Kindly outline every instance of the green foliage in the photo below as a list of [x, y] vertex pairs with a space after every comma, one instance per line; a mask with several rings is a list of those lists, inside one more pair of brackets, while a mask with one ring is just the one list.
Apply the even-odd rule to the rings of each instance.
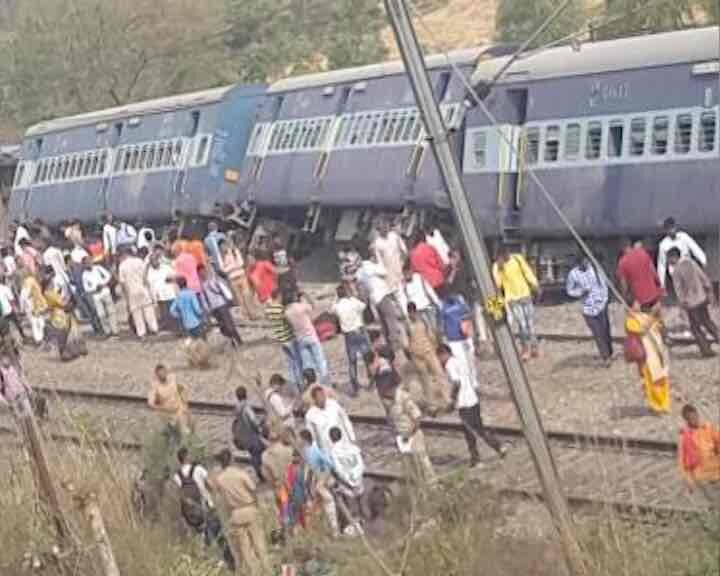
[[[564, 0], [539, 0], [532, 2], [525, 0], [499, 0], [496, 18], [496, 38], [500, 41], [521, 43], [533, 34]], [[572, 1], [542, 35], [536, 40], [536, 46], [561, 38], [582, 28], [587, 17], [583, 2]]]
[[690, 27], [700, 23], [697, 14], [697, 9], [701, 3], [696, 0], [657, 0], [650, 2], [646, 0], [606, 0], [605, 10], [608, 17], [623, 16], [611, 25], [600, 30], [596, 37], [603, 39], [615, 38], [642, 33], [653, 33]]
[[226, 0], [229, 23], [226, 42], [231, 52], [237, 75], [242, 81], [263, 81], [319, 69], [329, 69], [370, 63], [382, 59], [385, 49], [380, 38], [380, 32], [385, 25], [384, 14], [377, 0]]

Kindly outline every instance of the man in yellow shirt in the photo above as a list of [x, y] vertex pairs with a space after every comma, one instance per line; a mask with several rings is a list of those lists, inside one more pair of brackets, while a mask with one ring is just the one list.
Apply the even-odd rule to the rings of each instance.
[[534, 323], [533, 293], [539, 293], [539, 284], [535, 274], [523, 255], [510, 253], [507, 247], [499, 247], [496, 260], [493, 266], [493, 274], [496, 286], [501, 293], [513, 317], [517, 320], [523, 360], [528, 361], [531, 353], [533, 357], [538, 357], [538, 346]]

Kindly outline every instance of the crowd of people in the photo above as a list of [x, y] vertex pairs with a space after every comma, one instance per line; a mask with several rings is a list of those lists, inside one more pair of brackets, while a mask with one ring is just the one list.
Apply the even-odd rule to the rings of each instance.
[[[392, 427], [396, 446], [416, 483], [433, 486], [437, 478], [421, 426], [422, 417], [458, 411], [472, 467], [482, 467], [477, 441], [478, 436], [502, 459], [509, 449], [483, 425], [476, 358], [489, 343], [484, 311], [460, 249], [449, 244], [436, 226], [416, 231], [410, 245], [383, 219], [369, 239], [342, 245], [338, 252], [340, 279], [334, 303], [324, 312], [298, 283], [294, 264], [281, 235], [246, 238], [210, 221], [205, 236], [172, 228], [160, 237], [147, 225], [118, 222], [109, 213], [95, 236], [73, 221], [56, 234], [40, 223], [14, 225], [12, 246], [3, 248], [0, 299], [3, 334], [15, 331], [25, 343], [55, 348], [64, 362], [89, 352], [78, 321], [86, 321], [98, 337], [117, 338], [121, 311], [125, 311], [132, 334], [140, 341], [166, 331], [183, 336], [192, 365], [207, 365], [209, 350], [205, 342], [210, 328], [216, 325], [233, 350], [244, 344], [232, 312], [251, 322], [263, 316], [287, 363], [287, 375], [273, 374], [265, 387], [259, 378], [235, 391], [237, 404], [231, 432], [235, 447], [249, 453], [254, 475], [236, 466], [228, 449], [218, 454], [215, 472], [191, 461], [183, 443], [193, 428], [187, 390], [166, 366], [158, 364], [147, 403], [164, 416], [178, 453], [179, 468], [174, 483], [197, 499], [203, 512], [202, 532], [218, 534], [218, 523], [206, 521], [219, 498], [226, 512], [224, 532], [236, 563], [257, 574], [267, 574], [269, 563], [258, 505], [258, 481], [272, 486], [283, 538], [305, 528], [315, 509], [321, 510], [331, 535], [358, 534], [366, 517], [363, 452], [341, 397], [357, 397], [363, 387], [358, 366], [361, 359], [367, 375], [366, 389], [376, 394]], [[705, 331], [717, 341], [718, 331], [707, 310], [713, 296], [701, 248], [669, 219], [666, 238], [659, 244], [658, 269], [640, 242], [626, 242], [615, 274], [630, 306], [626, 323], [625, 358], [638, 364], [650, 407], [659, 414], [670, 411], [669, 366], [661, 315], [664, 284], [669, 277], [704, 356], [713, 354]], [[541, 354], [533, 316], [541, 283], [524, 255], [499, 247], [492, 272], [508, 318], [516, 324], [521, 358], [528, 363]], [[607, 272], [581, 256], [567, 277], [567, 295], [582, 300], [582, 312], [604, 362], [611, 365], [614, 355], [608, 308], [611, 297]], [[703, 428], [688, 406], [680, 461], [687, 478], [699, 478], [698, 469], [720, 482], [720, 465], [706, 463], [720, 452], [720, 436]], [[322, 342], [337, 333], [343, 338], [348, 370], [347, 389], [338, 389]], [[7, 372], [4, 362], [0, 368], [2, 389], [24, 394]], [[267, 416], [260, 419], [249, 398], [262, 398]], [[417, 402], [409, 391], [410, 382], [418, 382], [423, 395]], [[20, 318], [27, 317], [30, 334]]]

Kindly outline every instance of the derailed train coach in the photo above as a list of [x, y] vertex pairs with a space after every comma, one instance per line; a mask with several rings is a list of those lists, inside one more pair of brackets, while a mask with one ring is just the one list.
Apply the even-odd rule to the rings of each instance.
[[[244, 204], [248, 225], [269, 219], [286, 221], [311, 240], [346, 240], [367, 230], [375, 214], [395, 214], [407, 234], [435, 215], [448, 216], [448, 200], [402, 63], [393, 62], [281, 80], [268, 87], [229, 87], [43, 123], [28, 131], [11, 201], [11, 214], [54, 222], [71, 217], [94, 223], [102, 211], [111, 210], [121, 218], [167, 221], [178, 211], [193, 215], [212, 215], [217, 203]], [[531, 174], [531, 169], [577, 230], [613, 259], [621, 234], [655, 236], [661, 221], [671, 214], [709, 249], [713, 277], [718, 278], [718, 229], [720, 225], [720, 158], [718, 138], [718, 39], [716, 27], [555, 48], [522, 55], [491, 88], [484, 102], [499, 122], [495, 127], [452, 69], [456, 67], [485, 95], [490, 81], [507, 62], [506, 47], [492, 47], [427, 57], [426, 62], [475, 214], [489, 240], [521, 243], [538, 264], [545, 281], [561, 280], [574, 248], [567, 231]]]
[[17, 168], [9, 211], [13, 218], [39, 218], [52, 225], [71, 218], [87, 223], [96, 223], [103, 212], [110, 211], [119, 218], [157, 223], [168, 222], [177, 212], [201, 214], [209, 212], [215, 203], [232, 200], [237, 179], [226, 167], [241, 166], [252, 129], [252, 123], [265, 91], [265, 86], [230, 86], [166, 98], [41, 123], [28, 129], [22, 148], [22, 158]]

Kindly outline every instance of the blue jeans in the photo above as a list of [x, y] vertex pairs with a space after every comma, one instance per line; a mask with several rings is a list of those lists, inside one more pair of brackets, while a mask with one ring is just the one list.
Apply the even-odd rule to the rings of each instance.
[[282, 349], [286, 357], [288, 368], [289, 379], [296, 392], [302, 393], [303, 389], [302, 366], [302, 360], [299, 348], [297, 343], [294, 339], [290, 341], [282, 344]]
[[537, 347], [537, 339], [534, 324], [534, 307], [531, 297], [516, 300], [508, 302], [512, 313], [518, 324], [519, 336], [520, 341], [523, 346], [530, 344], [533, 348]]
[[325, 384], [329, 384], [329, 372], [327, 362], [322, 345], [316, 337], [311, 337], [305, 336], [296, 339], [300, 354], [303, 370], [310, 368], [314, 369], [320, 383]]
[[370, 350], [370, 344], [368, 336], [364, 328], [344, 334], [346, 351], [348, 361], [350, 382], [353, 391], [357, 392], [359, 388], [357, 364], [357, 359], [358, 355], [363, 356]]

